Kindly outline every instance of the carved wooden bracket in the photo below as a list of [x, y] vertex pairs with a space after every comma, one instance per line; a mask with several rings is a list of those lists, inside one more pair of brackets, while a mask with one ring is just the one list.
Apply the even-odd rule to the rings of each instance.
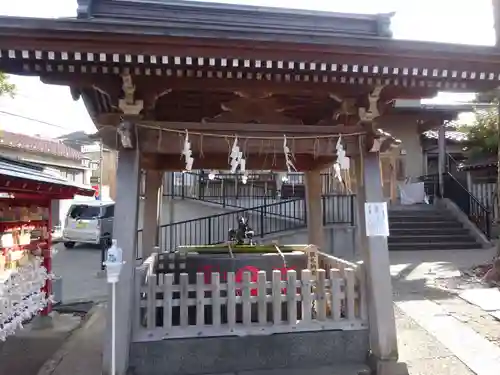
[[221, 109], [222, 113], [212, 118], [203, 120], [207, 122], [250, 123], [283, 124], [302, 124], [299, 120], [285, 116], [283, 113], [286, 109], [281, 106], [273, 97], [273, 94], [268, 92], [234, 92], [238, 97], [237, 99], [221, 104]]
[[381, 85], [376, 86], [372, 92], [368, 94], [368, 100], [369, 106], [366, 108], [360, 107], [358, 110], [358, 114], [361, 122], [372, 122], [373, 120], [381, 115], [378, 104], [382, 91], [385, 86]]
[[357, 122], [358, 116], [358, 110], [356, 106], [357, 102], [356, 98], [348, 97], [343, 98], [334, 93], [330, 93], [329, 98], [340, 104], [340, 107], [334, 110], [331, 116], [323, 119], [318, 122], [318, 125], [330, 125], [340, 123], [347, 126], [351, 124], [353, 117]]
[[119, 100], [118, 106], [123, 113], [127, 115], [137, 115], [141, 112], [144, 107], [144, 102], [141, 100], [135, 100], [135, 90], [136, 90], [131, 74], [122, 74], [122, 89], [124, 94], [124, 98]]
[[121, 144], [122, 147], [128, 149], [132, 149], [136, 147], [137, 140], [135, 136], [136, 134], [136, 127], [137, 125], [132, 122], [127, 120], [122, 120], [118, 126], [117, 132], [120, 138]]

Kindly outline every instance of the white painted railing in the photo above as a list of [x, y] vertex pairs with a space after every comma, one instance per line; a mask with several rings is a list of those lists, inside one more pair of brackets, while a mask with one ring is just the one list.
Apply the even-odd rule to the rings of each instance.
[[136, 294], [137, 298], [134, 331], [134, 341], [155, 341], [169, 338], [258, 335], [289, 332], [331, 330], [352, 330], [367, 329], [367, 321], [364, 278], [362, 276], [363, 265], [351, 263], [320, 253], [319, 258], [341, 266], [327, 269], [303, 270], [299, 274], [291, 269], [285, 274], [278, 270], [273, 271], [270, 281], [265, 271], [260, 271], [254, 277], [248, 272], [243, 274], [242, 280], [237, 280], [234, 272], [229, 272], [223, 281], [220, 273], [212, 273], [208, 279], [204, 273], [197, 273], [195, 282], [190, 284], [188, 274], [154, 273], [154, 264], [157, 255], [150, 256], [141, 266], [136, 268]]

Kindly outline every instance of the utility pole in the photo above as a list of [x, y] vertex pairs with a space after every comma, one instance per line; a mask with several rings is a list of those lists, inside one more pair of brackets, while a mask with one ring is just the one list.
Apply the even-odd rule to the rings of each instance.
[[492, 7], [493, 15], [494, 27], [496, 39], [495, 45], [498, 49], [500, 46], [500, 0], [492, 0]]
[[100, 141], [100, 146], [99, 165], [99, 199], [101, 202], [102, 205], [102, 199], [103, 189], [102, 191], [103, 186], [102, 182], [103, 178], [103, 147], [104, 149], [102, 138]]
[[[103, 201], [102, 197], [103, 191], [103, 182], [102, 184], [103, 178], [103, 147], [104, 149], [102, 138], [100, 139], [99, 148], [99, 185], [98, 183], [99, 189], [99, 193], [98, 198], [100, 202], [100, 206], [102, 206]], [[101, 272], [105, 270], [106, 268], [104, 262], [106, 258], [106, 256], [107, 246], [102, 244], [101, 245]], [[108, 242], [111, 243], [111, 237]]]
[[[497, 88], [496, 93], [497, 129], [497, 174], [496, 193], [497, 201], [496, 203], [497, 213], [500, 217], [500, 89]], [[495, 208], [494, 208], [492, 214], [497, 228], [500, 223], [499, 217], [495, 217]], [[497, 257], [500, 257], [500, 239], [497, 239], [497, 251], [496, 253]], [[495, 206], [495, 202], [493, 202], [493, 207]]]
[[[497, 116], [497, 130], [498, 128], [497, 137], [497, 183], [496, 187], [497, 189], [496, 193], [497, 199], [497, 212], [500, 216], [500, 88], [497, 88], [495, 93]], [[496, 36], [495, 47], [500, 50], [500, 0], [492, 0], [492, 5], [494, 25], [495, 35]], [[500, 257], [500, 239], [497, 239], [497, 257]], [[498, 226], [499, 222], [498, 218], [495, 218], [495, 210], [493, 210], [493, 215], [496, 220], [495, 221], [496, 226]]]

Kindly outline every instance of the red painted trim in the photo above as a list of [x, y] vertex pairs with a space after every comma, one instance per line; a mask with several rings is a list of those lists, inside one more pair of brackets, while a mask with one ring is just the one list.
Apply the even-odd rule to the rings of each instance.
[[68, 186], [55, 183], [48, 183], [19, 178], [15, 178], [3, 175], [0, 174], [0, 191], [9, 193], [28, 194], [41, 194], [46, 197], [48, 196], [52, 199], [72, 199], [75, 195], [94, 196], [95, 192], [92, 188], [85, 189], [74, 186]]
[[[51, 233], [52, 225], [52, 219], [51, 200], [44, 201], [45, 202], [49, 212], [48, 221], [48, 238], [46, 247], [43, 252], [43, 265], [46, 269], [49, 275], [52, 273], [52, 259], [51, 255], [52, 243], [52, 231]], [[46, 280], [45, 286], [43, 290], [48, 298], [52, 295], [52, 281], [50, 278]], [[49, 302], [45, 309], [41, 313], [42, 316], [47, 316], [52, 310], [52, 305], [49, 300]]]

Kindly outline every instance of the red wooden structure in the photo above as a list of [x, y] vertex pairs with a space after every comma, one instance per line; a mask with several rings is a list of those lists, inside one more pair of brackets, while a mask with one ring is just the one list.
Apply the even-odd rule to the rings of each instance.
[[[0, 156], [0, 203], [1, 208], [0, 229], [1, 234], [10, 233], [14, 241], [7, 245], [3, 243], [0, 252], [3, 256], [11, 256], [16, 253], [33, 252], [43, 256], [43, 264], [49, 274], [52, 270], [51, 257], [52, 237], [51, 239], [52, 219], [51, 204], [52, 200], [71, 199], [76, 195], [93, 196], [95, 192], [92, 188], [70, 182], [62, 178], [44, 173], [42, 168], [32, 164], [6, 158]], [[49, 297], [52, 292], [51, 280], [47, 279], [44, 290]], [[51, 310], [50, 303], [41, 314], [47, 315]]]

